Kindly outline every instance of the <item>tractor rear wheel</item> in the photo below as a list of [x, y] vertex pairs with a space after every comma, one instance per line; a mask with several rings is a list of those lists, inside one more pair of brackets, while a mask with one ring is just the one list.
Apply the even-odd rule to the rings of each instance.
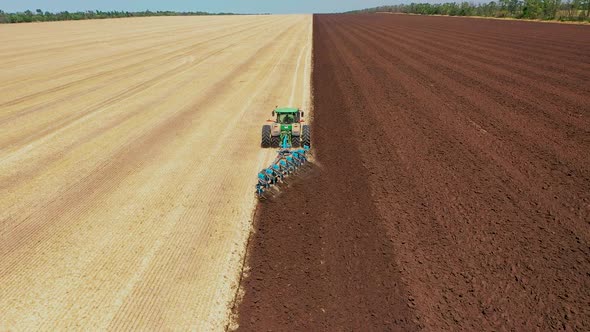
[[296, 148], [299, 147], [300, 147], [300, 136], [292, 136], [291, 143], [292, 143], [292, 147]]
[[262, 126], [261, 141], [261, 147], [264, 148], [269, 148], [271, 145], [271, 126], [269, 125], [264, 125]]
[[312, 147], [311, 146], [311, 138], [310, 129], [308, 125], [303, 125], [302, 128], [301, 144], [304, 146]]
[[271, 136], [270, 139], [271, 144], [269, 145], [274, 148], [278, 148], [280, 144], [280, 136]]

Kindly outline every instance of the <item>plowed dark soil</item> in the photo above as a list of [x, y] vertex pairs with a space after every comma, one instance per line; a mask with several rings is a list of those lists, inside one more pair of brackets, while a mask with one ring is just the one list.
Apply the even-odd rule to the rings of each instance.
[[237, 309], [242, 330], [458, 330], [590, 330], [590, 27], [456, 18], [391, 15], [356, 16], [320, 15], [314, 20], [314, 113], [313, 132], [318, 166], [284, 190], [281, 196], [259, 204], [247, 262], [250, 270], [242, 283], [246, 294]]

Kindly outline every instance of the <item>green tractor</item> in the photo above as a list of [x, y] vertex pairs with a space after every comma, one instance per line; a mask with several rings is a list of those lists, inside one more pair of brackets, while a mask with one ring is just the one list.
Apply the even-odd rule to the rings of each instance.
[[295, 147], [311, 147], [310, 142], [310, 130], [308, 125], [302, 125], [304, 112], [296, 108], [277, 108], [272, 112], [272, 116], [277, 118], [272, 120], [266, 120], [269, 122], [274, 122], [270, 125], [263, 125], [262, 130], [261, 147], [266, 148], [270, 147], [275, 148], [281, 147], [284, 148]]

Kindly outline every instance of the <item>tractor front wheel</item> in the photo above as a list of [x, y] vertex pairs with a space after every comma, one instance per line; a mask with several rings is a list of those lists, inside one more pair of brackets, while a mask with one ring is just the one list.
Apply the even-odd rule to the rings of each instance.
[[262, 148], [269, 148], [271, 145], [271, 126], [269, 125], [263, 125], [262, 129], [261, 145]]
[[292, 136], [292, 141], [291, 139], [292, 147], [296, 148], [300, 147], [300, 137], [298, 136]]
[[304, 147], [305, 146], [311, 147], [311, 138], [310, 129], [308, 125], [303, 125], [302, 128], [301, 143]]

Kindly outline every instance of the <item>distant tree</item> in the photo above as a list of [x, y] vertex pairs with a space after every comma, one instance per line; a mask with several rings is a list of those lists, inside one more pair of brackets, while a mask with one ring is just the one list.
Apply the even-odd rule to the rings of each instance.
[[462, 16], [472, 16], [473, 14], [473, 12], [474, 6], [469, 4], [468, 2], [462, 2], [459, 9], [459, 15]]
[[590, 0], [581, 0], [580, 3], [580, 9], [584, 12], [581, 14], [587, 18], [590, 18]]
[[523, 12], [523, 16], [524, 18], [535, 19], [542, 17], [542, 13], [543, 13], [541, 0], [525, 0], [524, 5]]
[[557, 12], [561, 4], [561, 0], [542, 0], [542, 4], [543, 18], [546, 19], [555, 19], [557, 14]]
[[563, 10], [566, 12], [566, 17], [571, 20], [580, 18], [579, 17], [579, 11], [581, 7], [581, 0], [566, 0], [562, 5]]
[[523, 2], [520, 0], [509, 0], [508, 2], [508, 6], [507, 8], [510, 14], [510, 16], [515, 17], [517, 17], [522, 14], [521, 13], [523, 5]]
[[74, 20], [97, 19], [111, 18], [132, 17], [159, 16], [202, 15], [233, 15], [233, 13], [219, 13], [213, 14], [201, 11], [193, 12], [158, 11], [154, 12], [147, 10], [140, 12], [116, 11], [102, 11], [98, 10], [94, 11], [91, 10], [82, 12], [71, 12], [65, 11], [53, 13], [48, 11], [44, 12], [40, 9], [36, 9], [35, 13], [29, 10], [23, 12], [11, 13], [6, 13], [0, 10], [0, 23], [15, 23], [39, 21], [51, 21]]
[[[488, 16], [541, 19], [580, 20], [590, 20], [590, 0], [498, 0], [487, 3], [462, 2], [460, 3], [452, 2], [431, 4], [433, 3], [414, 3], [389, 6], [382, 6], [353, 11], [348, 13], [365, 13], [388, 12], [411, 13], [425, 15], [474, 16]], [[560, 11], [567, 14], [563, 15]]]
[[492, 17], [497, 15], [499, 11], [499, 4], [494, 1], [492, 1], [488, 3], [483, 3], [476, 6], [474, 6], [474, 13], [473, 15], [479, 16]]

